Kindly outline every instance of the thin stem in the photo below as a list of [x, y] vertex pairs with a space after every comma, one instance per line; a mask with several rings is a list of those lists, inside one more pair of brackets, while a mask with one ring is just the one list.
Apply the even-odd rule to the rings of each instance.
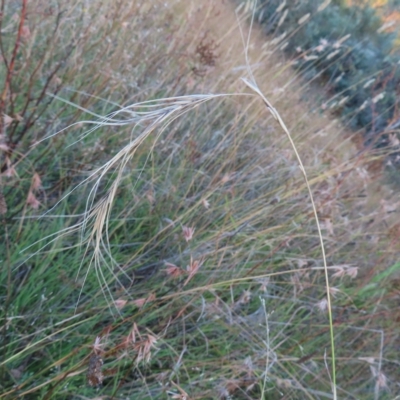
[[319, 237], [323, 261], [326, 285], [326, 291], [328, 307], [328, 312], [332, 357], [331, 361], [332, 373], [332, 383], [333, 399], [337, 400], [336, 379], [335, 350], [333, 326], [332, 305], [331, 301], [329, 280], [327, 263], [326, 260], [326, 255], [323, 238], [316, 207], [312, 192], [304, 166], [295, 144], [287, 127], [277, 111], [261, 92], [255, 83], [252, 83], [245, 79], [242, 80], [248, 87], [259, 95], [262, 99], [267, 108], [278, 122], [286, 134], [294, 151], [306, 184], [311, 202]]

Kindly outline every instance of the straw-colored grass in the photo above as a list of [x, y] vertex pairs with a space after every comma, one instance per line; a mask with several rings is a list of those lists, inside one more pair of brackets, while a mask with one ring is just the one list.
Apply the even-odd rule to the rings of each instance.
[[[394, 202], [388, 189], [381, 185], [377, 174], [373, 178], [370, 165], [381, 156], [359, 152], [340, 122], [321, 112], [315, 101], [318, 91], [309, 94], [310, 101], [303, 100], [306, 83], [296, 76], [278, 51], [263, 52], [263, 34], [254, 26], [249, 40], [248, 14], [235, 14], [233, 5], [175, 1], [165, 6], [157, 2], [126, 10], [132, 21], [116, 13], [113, 22], [116, 33], [111, 46], [122, 53], [108, 55], [110, 81], [90, 98], [92, 84], [52, 95], [52, 110], [63, 109], [67, 118], [36, 140], [54, 150], [39, 171], [42, 186], [35, 186], [30, 176], [21, 174], [25, 160], [15, 164], [18, 175], [3, 178], [7, 204], [21, 202], [19, 193], [6, 190], [24, 179], [42, 204], [37, 212], [28, 204], [8, 222], [2, 280], [9, 283], [2, 335], [3, 344], [1, 398], [101, 398], [254, 399], [393, 398], [396, 394], [397, 343], [396, 316], [388, 311], [399, 297], [391, 283], [399, 272]], [[72, 178], [48, 194], [47, 186], [71, 173]], [[82, 53], [78, 70], [93, 66], [91, 58]], [[91, 2], [88, 11], [97, 27]], [[136, 40], [128, 41], [127, 25]], [[64, 93], [78, 93], [72, 100]]]

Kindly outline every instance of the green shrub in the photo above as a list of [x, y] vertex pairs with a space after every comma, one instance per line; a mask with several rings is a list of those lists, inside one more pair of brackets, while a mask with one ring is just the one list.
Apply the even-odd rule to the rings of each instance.
[[[334, 96], [327, 103], [327, 107], [333, 106], [354, 130], [364, 130], [367, 144], [373, 144], [379, 147], [388, 144], [387, 132], [400, 116], [398, 112], [399, 102], [400, 73], [399, 69], [400, 55], [394, 48], [393, 44], [396, 34], [379, 31], [383, 23], [374, 9], [368, 6], [359, 6], [345, 7], [333, 2], [324, 8], [320, 6], [325, 2], [305, 0], [298, 2], [290, 2], [287, 7], [281, 7], [282, 2], [277, 0], [261, 0], [261, 5], [258, 10], [258, 20], [262, 23], [267, 34], [277, 37], [284, 35], [278, 46], [285, 44], [285, 50], [290, 56], [295, 57], [295, 64], [308, 80], [319, 78], [326, 86], [328, 93]], [[307, 21], [299, 23], [306, 14], [311, 14]]]

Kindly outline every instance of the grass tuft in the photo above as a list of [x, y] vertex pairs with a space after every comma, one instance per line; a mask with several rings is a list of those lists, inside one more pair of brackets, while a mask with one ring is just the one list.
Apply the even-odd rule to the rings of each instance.
[[[0, 398], [117, 398], [321, 399], [326, 398], [393, 399], [398, 391], [398, 232], [396, 192], [382, 184], [387, 150], [365, 150], [324, 104], [320, 87], [295, 73], [292, 62], [279, 51], [287, 38], [266, 35], [253, 23], [255, 2], [245, 2], [237, 15], [231, 3], [173, 1], [144, 3], [74, 2], [66, 9], [62, 2], [28, 2], [26, 19], [19, 5], [5, 1], [0, 35], [5, 57], [10, 61], [20, 32], [14, 72], [0, 75], [3, 84], [12, 79], [0, 138], [2, 215], [0, 311], [1, 325]], [[301, 26], [306, 28], [313, 18], [304, 19]]]

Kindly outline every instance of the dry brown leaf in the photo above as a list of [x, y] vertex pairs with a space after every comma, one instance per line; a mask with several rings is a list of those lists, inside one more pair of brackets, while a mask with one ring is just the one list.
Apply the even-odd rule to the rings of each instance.
[[176, 278], [184, 274], [186, 272], [179, 267], [171, 263], [167, 262], [165, 264], [167, 268], [165, 270], [166, 274], [174, 278]]
[[40, 203], [35, 196], [31, 190], [30, 190], [28, 194], [27, 201], [26, 199], [26, 204], [30, 206], [34, 209], [36, 210], [39, 208], [40, 204]]
[[155, 300], [156, 298], [155, 294], [153, 293], [151, 293], [148, 297], [144, 298], [140, 298], [133, 301], [132, 303], [136, 305], [139, 308], [141, 308], [146, 304]]
[[127, 301], [128, 300], [118, 299], [116, 300], [115, 301], [115, 306], [119, 309], [121, 309], [126, 305]]
[[36, 173], [34, 173], [32, 180], [32, 190], [37, 190], [41, 188], [42, 182], [39, 175]]

